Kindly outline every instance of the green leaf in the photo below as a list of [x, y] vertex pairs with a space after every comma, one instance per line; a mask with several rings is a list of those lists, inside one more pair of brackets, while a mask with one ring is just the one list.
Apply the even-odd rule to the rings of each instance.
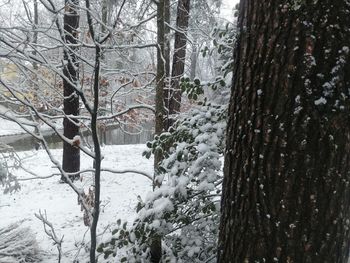
[[160, 140], [162, 140], [162, 141], [166, 139], [167, 139], [167, 135], [165, 134], [161, 134], [160, 136]]
[[151, 156], [151, 151], [146, 151], [144, 157], [145, 155], [145, 158], [149, 159]]
[[100, 247], [99, 245], [96, 251], [100, 253], [104, 252], [103, 251], [103, 246], [100, 245]]
[[166, 173], [166, 169], [162, 166], [159, 166], [158, 169], [160, 173]]
[[139, 231], [136, 230], [134, 233], [137, 239], [139, 239], [141, 235]]
[[177, 160], [179, 161], [183, 160], [182, 159], [183, 152], [181, 151], [179, 151], [177, 155]]
[[114, 251], [108, 250], [104, 252], [104, 259], [106, 259], [110, 256], [109, 255], [113, 254], [113, 252]]

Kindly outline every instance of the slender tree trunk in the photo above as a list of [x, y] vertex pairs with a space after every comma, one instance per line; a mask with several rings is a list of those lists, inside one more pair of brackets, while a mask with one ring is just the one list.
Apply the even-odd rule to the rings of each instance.
[[[39, 17], [38, 10], [38, 0], [34, 0], [33, 6], [34, 10], [34, 14], [33, 29], [34, 30], [33, 37], [33, 44], [36, 45], [38, 41], [38, 22]], [[38, 69], [38, 64], [37, 62], [33, 62], [33, 67], [36, 72]], [[38, 51], [34, 50], [33, 53], [34, 56], [36, 56]]]
[[170, 26], [169, 28], [170, 22], [170, 0], [164, 0], [164, 23], [166, 23], [169, 25], [165, 24], [164, 29], [165, 44], [164, 49], [165, 72], [164, 94], [164, 106], [166, 113], [166, 115], [164, 119], [164, 130], [168, 130], [169, 108], [170, 84], [170, 48], [171, 50], [170, 43]]
[[239, 26], [240, 34], [235, 53], [234, 79], [230, 104], [223, 186], [222, 207], [218, 255], [218, 263], [241, 262], [279, 262], [346, 263], [349, 257], [350, 235], [349, 181], [350, 177], [350, 96], [349, 92], [350, 78], [350, 15], [350, 4], [347, 0], [299, 1], [275, 1], [241, 0]]
[[108, 22], [108, 5], [107, 0], [102, 0], [102, 4], [101, 2], [102, 8], [101, 14], [102, 16], [102, 23], [104, 24], [101, 24], [101, 32], [104, 33], [108, 30], [107, 29], [106, 27]]
[[197, 62], [198, 55], [197, 46], [197, 39], [194, 39], [194, 43], [193, 43], [191, 56], [190, 73], [190, 80], [192, 81], [194, 80], [196, 76]]
[[[157, 51], [157, 67], [156, 82], [155, 109], [155, 135], [160, 135], [164, 130], [164, 119], [165, 115], [164, 102], [164, 89], [166, 73], [164, 56], [165, 54], [165, 31], [164, 16], [165, 0], [159, 0], [157, 4], [157, 42], [158, 46]], [[152, 236], [150, 241], [151, 243], [150, 247], [151, 251], [151, 262], [156, 263], [160, 262], [162, 253], [161, 246], [161, 237], [157, 235]], [[162, 154], [160, 151], [156, 151], [154, 155], [154, 172], [153, 189], [159, 186], [161, 182], [157, 182], [157, 178], [159, 165], [162, 159]]]
[[165, 67], [166, 81], [166, 85], [170, 84], [169, 83], [170, 71], [170, 27], [167, 25], [170, 25], [170, 20], [171, 16], [170, 11], [170, 0], [164, 0], [164, 23], [166, 23], [164, 26], [164, 36], [165, 40], [164, 49]]
[[[34, 57], [37, 55], [36, 47], [38, 40], [38, 22], [39, 18], [38, 9], [38, 0], [34, 0], [33, 5], [33, 11], [34, 15], [33, 20], [33, 24], [32, 28], [34, 32], [33, 35], [33, 41], [34, 49], [32, 53]], [[33, 91], [33, 95], [34, 105], [38, 106], [38, 102], [39, 102], [38, 98], [39, 86], [38, 79], [39, 81], [38, 75], [38, 71], [39, 67], [37, 62], [34, 61], [32, 64], [33, 68], [33, 76], [32, 81]], [[35, 144], [35, 149], [39, 149], [40, 145], [40, 142], [36, 141]], [[39, 133], [37, 125], [34, 132], [38, 134]], [[33, 118], [37, 118], [36, 116]]]
[[[79, 63], [76, 55], [77, 49], [76, 45], [78, 36], [79, 18], [78, 10], [79, 0], [65, 0], [64, 27], [65, 32], [64, 39], [68, 48], [65, 49], [64, 54], [65, 65], [63, 71], [65, 78], [63, 78], [64, 100], [64, 114], [71, 116], [77, 116], [79, 113], [79, 97], [74, 88], [78, 83], [79, 79]], [[80, 152], [79, 148], [73, 146], [64, 141], [63, 148], [63, 171], [71, 173], [78, 172], [80, 169]], [[63, 122], [64, 132], [64, 136], [70, 139], [79, 134], [79, 124], [71, 117], [65, 117]], [[80, 178], [79, 175], [74, 178]]]
[[[164, 127], [163, 122], [165, 116], [164, 103], [164, 90], [165, 78], [166, 70], [165, 72], [164, 50], [165, 46], [164, 13], [164, 0], [158, 1], [157, 14], [157, 41], [158, 45], [157, 52], [157, 61], [156, 86], [155, 109], [155, 135], [160, 135], [164, 131]], [[161, 160], [162, 155], [157, 151], [155, 154], [154, 165], [156, 171]], [[153, 185], [158, 185], [155, 181]]]
[[[38, 41], [38, 17], [39, 19], [38, 10], [38, 0], [34, 0], [33, 3], [33, 27], [32, 25], [33, 33], [33, 41], [34, 48], [35, 48]], [[38, 83], [38, 68], [39, 70], [38, 63], [36, 62], [32, 62], [34, 74], [33, 75], [33, 89], [34, 87], [33, 93], [34, 99], [34, 103], [37, 103], [38, 99], [38, 88], [39, 90]], [[36, 56], [37, 54], [36, 48], [32, 52], [33, 56]]]
[[86, 0], [85, 4], [87, 12], [87, 20], [90, 34], [95, 43], [95, 62], [93, 74], [93, 106], [90, 111], [91, 117], [91, 130], [94, 149], [94, 203], [92, 213], [92, 221], [90, 229], [91, 244], [90, 247], [90, 263], [94, 263], [97, 262], [96, 256], [97, 234], [97, 228], [100, 212], [100, 198], [101, 186], [100, 182], [101, 172], [101, 165], [102, 157], [100, 143], [98, 133], [97, 120], [98, 116], [100, 88], [100, 77], [102, 53], [101, 47], [102, 41], [98, 42], [100, 38], [96, 34], [94, 27], [94, 24], [92, 16], [90, 12], [91, 8], [90, 1]]
[[173, 59], [172, 64], [171, 85], [169, 95], [168, 107], [169, 115], [168, 128], [172, 125], [174, 121], [174, 117], [171, 116], [180, 112], [181, 102], [181, 97], [180, 80], [184, 73], [186, 53], [187, 35], [188, 24], [189, 20], [190, 4], [190, 0], [178, 0], [176, 26], [178, 30], [175, 33], [175, 38]]
[[94, 102], [93, 111], [91, 115], [91, 126], [92, 136], [94, 147], [94, 151], [95, 155], [94, 164], [95, 171], [94, 178], [94, 183], [95, 193], [94, 197], [93, 220], [90, 232], [91, 237], [90, 258], [90, 263], [94, 263], [96, 260], [96, 254], [95, 256], [97, 241], [97, 226], [99, 218], [100, 210], [100, 191], [101, 159], [102, 159], [99, 139], [98, 136], [98, 131], [97, 122], [99, 102], [99, 94], [100, 84], [99, 86], [100, 72], [101, 50], [100, 45], [96, 45], [95, 51], [95, 55], [94, 82], [94, 88], [93, 86], [94, 94]]

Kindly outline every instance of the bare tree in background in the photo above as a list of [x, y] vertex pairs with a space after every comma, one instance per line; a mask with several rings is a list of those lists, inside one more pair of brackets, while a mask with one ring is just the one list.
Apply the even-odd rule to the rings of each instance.
[[180, 78], [184, 75], [186, 55], [187, 41], [187, 31], [189, 22], [190, 10], [190, 0], [179, 0], [178, 2], [177, 11], [176, 26], [174, 48], [172, 63], [171, 81], [169, 91], [168, 97], [166, 103], [168, 111], [167, 129], [174, 123], [174, 116], [180, 112], [181, 103], [181, 99], [182, 93], [180, 87]]
[[[157, 55], [157, 82], [155, 103], [156, 107], [155, 132], [156, 136], [167, 130], [174, 122], [173, 115], [180, 112], [181, 98], [181, 91], [179, 82], [184, 73], [185, 66], [186, 50], [187, 36], [186, 32], [188, 27], [190, 4], [189, 0], [178, 0], [176, 25], [174, 49], [172, 64], [172, 71], [170, 76], [170, 15], [170, 0], [162, 0], [157, 2], [157, 42], [158, 46]], [[157, 235], [152, 237], [151, 244], [151, 262], [157, 263], [161, 260], [162, 252], [161, 237]], [[154, 159], [154, 178], [153, 187], [160, 187], [161, 182], [158, 176], [159, 165], [163, 158], [163, 154], [160, 150], [155, 152]]]

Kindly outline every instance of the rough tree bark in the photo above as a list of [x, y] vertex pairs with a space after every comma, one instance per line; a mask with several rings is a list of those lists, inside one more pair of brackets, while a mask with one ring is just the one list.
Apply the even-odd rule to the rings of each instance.
[[186, 53], [187, 36], [187, 32], [189, 20], [190, 6], [190, 0], [178, 0], [177, 12], [176, 25], [177, 30], [175, 33], [174, 51], [172, 64], [171, 83], [168, 98], [166, 104], [168, 108], [168, 120], [167, 129], [173, 124], [174, 120], [172, 116], [180, 112], [181, 102], [181, 97], [180, 80], [184, 73]]
[[[64, 98], [64, 113], [71, 118], [65, 117], [63, 121], [64, 132], [64, 136], [70, 139], [79, 134], [79, 126], [72, 116], [77, 116], [79, 113], [79, 97], [76, 93], [74, 87], [78, 84], [79, 78], [79, 63], [76, 54], [78, 48], [76, 47], [78, 35], [79, 19], [79, 15], [78, 10], [79, 0], [65, 0], [64, 27], [64, 39], [68, 48], [64, 51], [65, 66], [63, 70], [64, 76], [63, 80]], [[62, 164], [64, 172], [73, 173], [80, 171], [80, 151], [78, 147], [75, 147], [65, 141], [63, 144], [63, 162]], [[62, 178], [63, 182], [66, 179]], [[76, 179], [79, 175], [75, 176]]]
[[350, 78], [350, 2], [345, 0], [302, 1], [268, 0], [241, 0], [238, 25], [240, 34], [235, 53], [235, 66], [227, 134], [227, 149], [225, 158], [221, 221], [218, 254], [218, 263], [241, 262], [306, 262], [318, 263], [348, 262], [350, 243], [349, 183], [350, 173], [350, 96], [349, 92]]

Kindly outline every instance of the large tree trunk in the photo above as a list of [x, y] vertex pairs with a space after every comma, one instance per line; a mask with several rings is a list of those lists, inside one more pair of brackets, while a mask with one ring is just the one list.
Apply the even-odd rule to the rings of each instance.
[[[78, 36], [79, 17], [78, 10], [79, 0], [65, 0], [64, 27], [65, 33], [64, 38], [67, 47], [64, 53], [64, 59], [66, 63], [63, 71], [65, 78], [63, 78], [64, 100], [64, 114], [72, 116], [77, 116], [79, 113], [79, 97], [74, 88], [78, 83], [79, 79], [79, 63], [76, 55], [77, 49], [76, 45]], [[70, 173], [78, 172], [80, 169], [80, 152], [79, 148], [75, 147], [64, 141], [63, 148], [63, 171]], [[79, 134], [79, 125], [74, 119], [65, 117], [63, 122], [64, 130], [64, 136], [70, 139]]]
[[176, 25], [177, 31], [175, 32], [175, 36], [174, 51], [172, 65], [171, 82], [168, 101], [166, 103], [168, 107], [168, 111], [169, 115], [167, 129], [173, 124], [174, 120], [174, 114], [178, 114], [180, 112], [181, 102], [181, 97], [180, 80], [184, 73], [186, 53], [187, 36], [187, 32], [189, 20], [190, 4], [190, 0], [178, 0]]
[[350, 4], [347, 0], [299, 1], [273, 1], [248, 0], [241, 1], [239, 23], [240, 34], [235, 53], [234, 79], [229, 114], [223, 188], [221, 221], [218, 254], [218, 263], [238, 262], [305, 262], [320, 263], [347, 262], [350, 245], [349, 173], [350, 169], [350, 101], [349, 97], [350, 73], [349, 49], [350, 43]]

